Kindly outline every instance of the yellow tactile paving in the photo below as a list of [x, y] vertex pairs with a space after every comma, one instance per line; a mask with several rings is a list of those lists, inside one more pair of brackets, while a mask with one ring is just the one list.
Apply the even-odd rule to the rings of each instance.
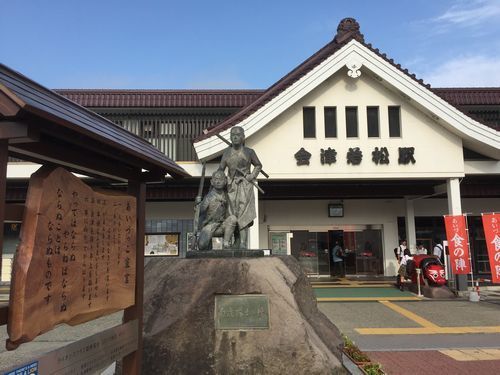
[[433, 323], [428, 320], [423, 318], [416, 314], [410, 311], [392, 303], [387, 300], [381, 300], [380, 303], [389, 308], [397, 312], [411, 320], [424, 327], [431, 328], [439, 327], [437, 325]]
[[464, 349], [444, 350], [440, 350], [441, 353], [446, 355], [458, 361], [470, 361], [493, 360], [500, 360], [500, 349]]
[[430, 334], [453, 334], [476, 333], [500, 333], [500, 326], [487, 326], [465, 327], [441, 327], [438, 326], [434, 327], [419, 327], [397, 328], [357, 328], [355, 329], [358, 333], [366, 335], [407, 335]]
[[318, 303], [319, 302], [324, 302], [347, 301], [379, 301], [382, 299], [386, 301], [390, 300], [393, 301], [411, 301], [420, 300], [420, 298], [418, 297], [363, 297], [346, 297], [330, 298], [324, 297], [326, 298], [317, 298]]
[[441, 327], [418, 315], [408, 310], [394, 304], [386, 300], [378, 301], [385, 306], [395, 311], [422, 326], [423, 327], [393, 328], [357, 328], [355, 329], [358, 333], [366, 335], [404, 335], [433, 334], [453, 334], [476, 333], [500, 333], [500, 326], [477, 326], [455, 327]]

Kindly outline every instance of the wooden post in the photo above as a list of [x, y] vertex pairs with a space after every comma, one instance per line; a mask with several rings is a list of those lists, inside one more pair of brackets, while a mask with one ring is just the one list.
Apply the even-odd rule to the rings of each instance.
[[8, 140], [3, 138], [0, 142], [0, 225], [0, 275], [2, 268], [3, 247], [4, 225], [5, 215], [6, 193], [7, 168], [8, 158]]
[[138, 350], [132, 353], [123, 358], [123, 375], [139, 375], [141, 372], [143, 344], [142, 334], [143, 328], [143, 304], [144, 282], [144, 249], [145, 227], [145, 208], [146, 188], [145, 183], [133, 181], [129, 181], [128, 193], [136, 197], [137, 201], [137, 222], [136, 257], [136, 276], [135, 305], [128, 308], [124, 311], [123, 323], [136, 319], [138, 320]]

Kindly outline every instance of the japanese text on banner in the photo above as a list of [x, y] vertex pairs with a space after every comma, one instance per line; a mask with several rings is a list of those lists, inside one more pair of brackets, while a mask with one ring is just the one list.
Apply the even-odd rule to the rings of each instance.
[[485, 236], [492, 276], [492, 283], [500, 283], [500, 214], [496, 213], [494, 214], [482, 214], [482, 218]]
[[459, 215], [455, 216], [446, 216], [444, 217], [450, 257], [451, 269], [454, 274], [467, 274], [471, 272], [469, 256], [469, 252], [468, 239], [466, 231], [466, 223], [464, 215]]

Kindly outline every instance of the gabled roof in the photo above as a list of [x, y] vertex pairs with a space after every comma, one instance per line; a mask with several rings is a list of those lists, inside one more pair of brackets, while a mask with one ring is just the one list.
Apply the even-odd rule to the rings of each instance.
[[100, 108], [157, 108], [161, 107], [166, 108], [238, 108], [244, 107], [258, 98], [265, 90], [134, 90], [84, 89], [57, 89], [56, 92], [75, 102], [85, 107]]
[[263, 106], [312, 70], [343, 47], [352, 40], [356, 40], [396, 67], [402, 72], [423, 85], [423, 80], [418, 80], [414, 74], [410, 74], [407, 69], [403, 69], [400, 64], [395, 64], [393, 60], [388, 58], [377, 49], [373, 48], [371, 44], [365, 44], [363, 34], [360, 33], [360, 28], [358, 22], [352, 18], [345, 18], [339, 24], [337, 30], [337, 34], [333, 40], [322, 48], [293, 70], [270, 87], [256, 100], [243, 109], [216, 126], [211, 128], [208, 132], [197, 138], [195, 142], [208, 138], [215, 134], [227, 129], [237, 124]]
[[[124, 173], [141, 178], [141, 169], [148, 170], [157, 177], [167, 173], [177, 177], [188, 176], [184, 169], [143, 139], [125, 130], [112, 122], [52, 91], [4, 65], [0, 64], [0, 127], [24, 126], [37, 133], [39, 139], [24, 143], [17, 141], [9, 145], [9, 151], [21, 156], [25, 155], [33, 159], [46, 160], [55, 160], [56, 145], [74, 153], [73, 158], [80, 162], [72, 165], [84, 167], [86, 155], [102, 158], [102, 167], [106, 164], [105, 154], [116, 160], [109, 164], [107, 176], [119, 176], [113, 174], [113, 168], [118, 172], [121, 167]], [[94, 172], [100, 172], [98, 160]], [[59, 158], [66, 157], [60, 152]], [[68, 152], [67, 158], [73, 157]], [[84, 149], [87, 153], [82, 155]]]
[[487, 147], [478, 147], [490, 157], [500, 158], [500, 142], [498, 132], [470, 118], [432, 92], [429, 85], [420, 80], [371, 45], [364, 42], [364, 38], [359, 29], [359, 25], [352, 17], [341, 21], [337, 29], [337, 34], [332, 41], [273, 85], [251, 104], [206, 132], [195, 140], [194, 145], [200, 159], [210, 158], [218, 154], [225, 148], [225, 144], [214, 136], [236, 125], [243, 126], [248, 137], [257, 131], [340, 69], [346, 67], [354, 74], [362, 67], [367, 69], [386, 85], [401, 92], [410, 100], [422, 107], [436, 119], [442, 119], [450, 129], [473, 144], [468, 146], [473, 149], [476, 141]]

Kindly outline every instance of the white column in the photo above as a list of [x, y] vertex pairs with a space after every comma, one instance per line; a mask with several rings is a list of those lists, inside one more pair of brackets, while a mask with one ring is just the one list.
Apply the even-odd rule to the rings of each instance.
[[[458, 215], [462, 214], [461, 203], [459, 179], [457, 178], [448, 178], [447, 181], [447, 191], [448, 207], [448, 211], [449, 215]], [[456, 275], [456, 289], [462, 292], [468, 289], [467, 275]]]
[[449, 215], [458, 215], [462, 214], [461, 204], [460, 187], [458, 178], [448, 178], [447, 181], [447, 188], [448, 210]]
[[259, 203], [258, 198], [259, 192], [255, 186], [254, 189], [254, 193], [255, 207], [256, 217], [252, 226], [250, 227], [248, 237], [248, 249], [258, 249], [260, 248], [259, 237]]
[[411, 253], [415, 253], [416, 249], [416, 235], [415, 218], [414, 205], [414, 201], [409, 199], [409, 197], [405, 197], [406, 211], [405, 219], [406, 223], [406, 236], [407, 246], [409, 250], [410, 248]]

